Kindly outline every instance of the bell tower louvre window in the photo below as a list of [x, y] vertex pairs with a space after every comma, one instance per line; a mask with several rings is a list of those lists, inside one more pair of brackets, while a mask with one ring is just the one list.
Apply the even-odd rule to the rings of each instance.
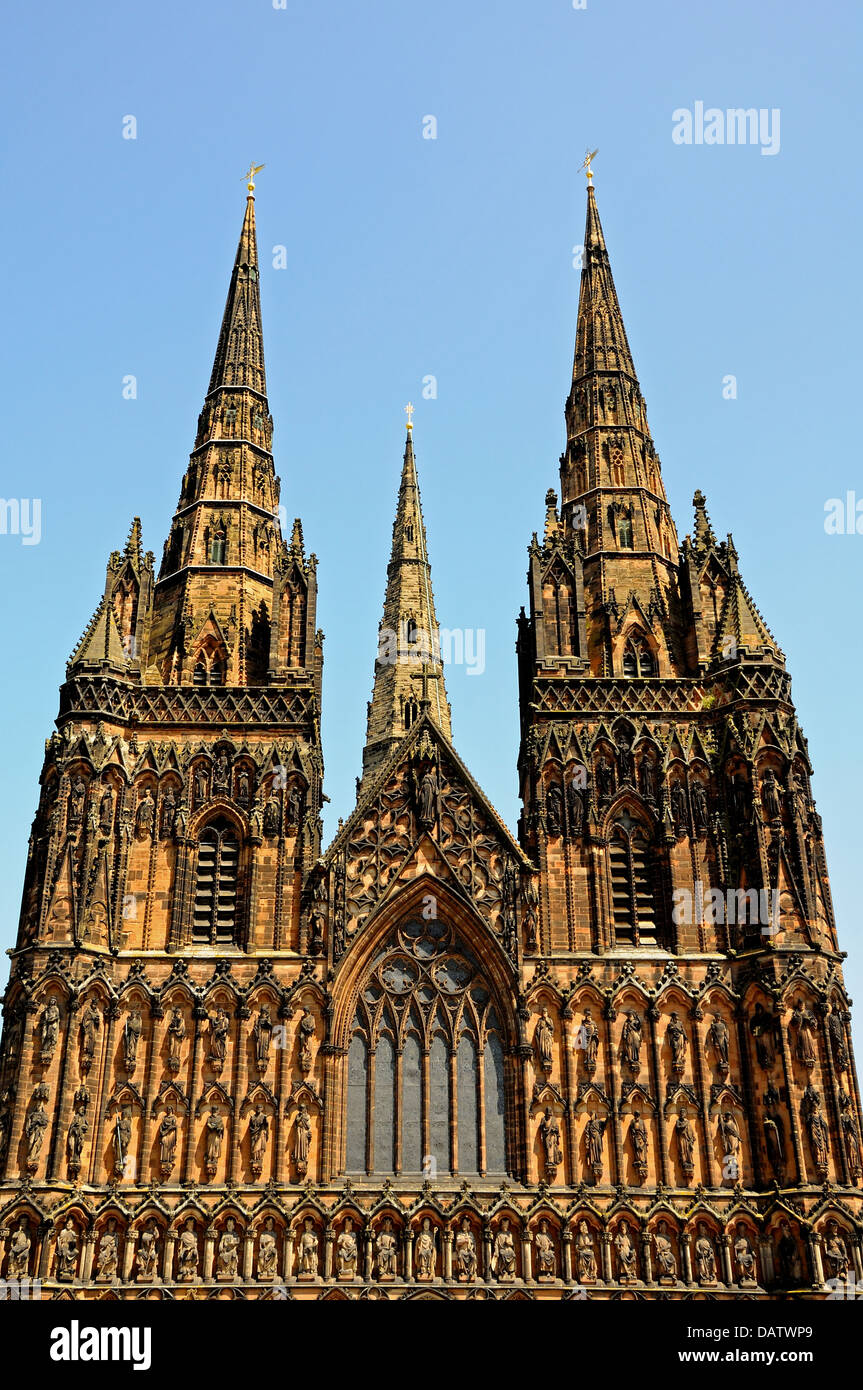
[[207, 826], [201, 834], [199, 843], [192, 939], [194, 943], [212, 945], [237, 942], [237, 889], [239, 854], [239, 842], [231, 826], [220, 819]]

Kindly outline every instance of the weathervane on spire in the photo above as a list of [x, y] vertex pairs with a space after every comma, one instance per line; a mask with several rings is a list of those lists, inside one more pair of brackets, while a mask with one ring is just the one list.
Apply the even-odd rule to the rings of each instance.
[[598, 149], [586, 152], [584, 160], [579, 172], [585, 171], [589, 187], [592, 183], [593, 175], [591, 169], [591, 163], [598, 153]]
[[247, 187], [249, 194], [253, 194], [255, 188], [254, 177], [266, 166], [263, 164], [256, 166], [251, 162], [248, 172], [243, 176], [247, 181]]
[[412, 417], [414, 412], [414, 408], [411, 402], [408, 402], [405, 408], [405, 413], [407, 416], [407, 430], [412, 432]]

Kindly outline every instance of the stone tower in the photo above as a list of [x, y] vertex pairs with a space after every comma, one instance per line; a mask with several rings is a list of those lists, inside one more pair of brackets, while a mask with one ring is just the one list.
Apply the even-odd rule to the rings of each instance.
[[518, 621], [521, 822], [511, 833], [454, 749], [410, 424], [407, 434], [377, 650], [357, 803], [326, 850], [320, 845], [322, 636], [316, 629], [316, 565], [297, 522], [283, 540], [264, 370], [253, 186], [250, 190], [210, 384], [158, 577], [135, 520], [124, 550], [110, 555], [103, 597], [71, 659], [45, 761], [4, 1014], [0, 1075], [0, 1276], [43, 1279], [44, 1296], [221, 1297], [227, 1284], [240, 1297], [740, 1298], [825, 1297], [827, 1279], [861, 1278], [861, 1115], [845, 988], [806, 742], [798, 725], [783, 656], [744, 583], [731, 537], [718, 543], [699, 491], [692, 534], [679, 544], [622, 319], [592, 186], [559, 496], [547, 493], [544, 532], [529, 545], [529, 605]]

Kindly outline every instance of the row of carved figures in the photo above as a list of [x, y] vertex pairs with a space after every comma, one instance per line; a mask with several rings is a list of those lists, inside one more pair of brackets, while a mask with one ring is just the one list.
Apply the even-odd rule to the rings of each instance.
[[563, 1282], [588, 1288], [607, 1284], [750, 1289], [779, 1286], [822, 1286], [827, 1282], [861, 1279], [861, 1235], [830, 1215], [819, 1228], [798, 1232], [788, 1217], [780, 1216], [769, 1231], [758, 1232], [749, 1220], [732, 1220], [723, 1231], [714, 1220], [696, 1219], [684, 1226], [663, 1216], [650, 1220], [624, 1215], [600, 1227], [593, 1214], [578, 1216], [562, 1225], [552, 1216], [481, 1218], [463, 1213], [444, 1223], [427, 1214], [410, 1221], [386, 1213], [374, 1220], [355, 1213], [325, 1224], [318, 1213], [303, 1214], [288, 1226], [273, 1213], [251, 1225], [230, 1214], [216, 1223], [202, 1214], [181, 1216], [169, 1226], [156, 1216], [140, 1218], [127, 1230], [121, 1217], [109, 1216], [97, 1224], [72, 1215], [38, 1223], [27, 1212], [11, 1217], [2, 1231], [6, 1246], [5, 1279], [23, 1280], [36, 1277], [95, 1284], [222, 1281], [410, 1281]]

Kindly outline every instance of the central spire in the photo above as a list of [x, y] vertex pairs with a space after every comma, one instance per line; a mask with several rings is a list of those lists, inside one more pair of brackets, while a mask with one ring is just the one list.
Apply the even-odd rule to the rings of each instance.
[[255, 200], [252, 192], [247, 195], [245, 214], [232, 273], [208, 390], [208, 396], [220, 388], [245, 387], [264, 397], [266, 391], [255, 217]]
[[424, 708], [432, 719], [451, 740], [450, 708], [447, 700], [422, 511], [413, 447], [411, 415], [414, 411], [408, 407], [409, 416], [384, 603], [372, 700], [368, 707], [367, 737], [363, 755], [363, 778], [381, 767]]

